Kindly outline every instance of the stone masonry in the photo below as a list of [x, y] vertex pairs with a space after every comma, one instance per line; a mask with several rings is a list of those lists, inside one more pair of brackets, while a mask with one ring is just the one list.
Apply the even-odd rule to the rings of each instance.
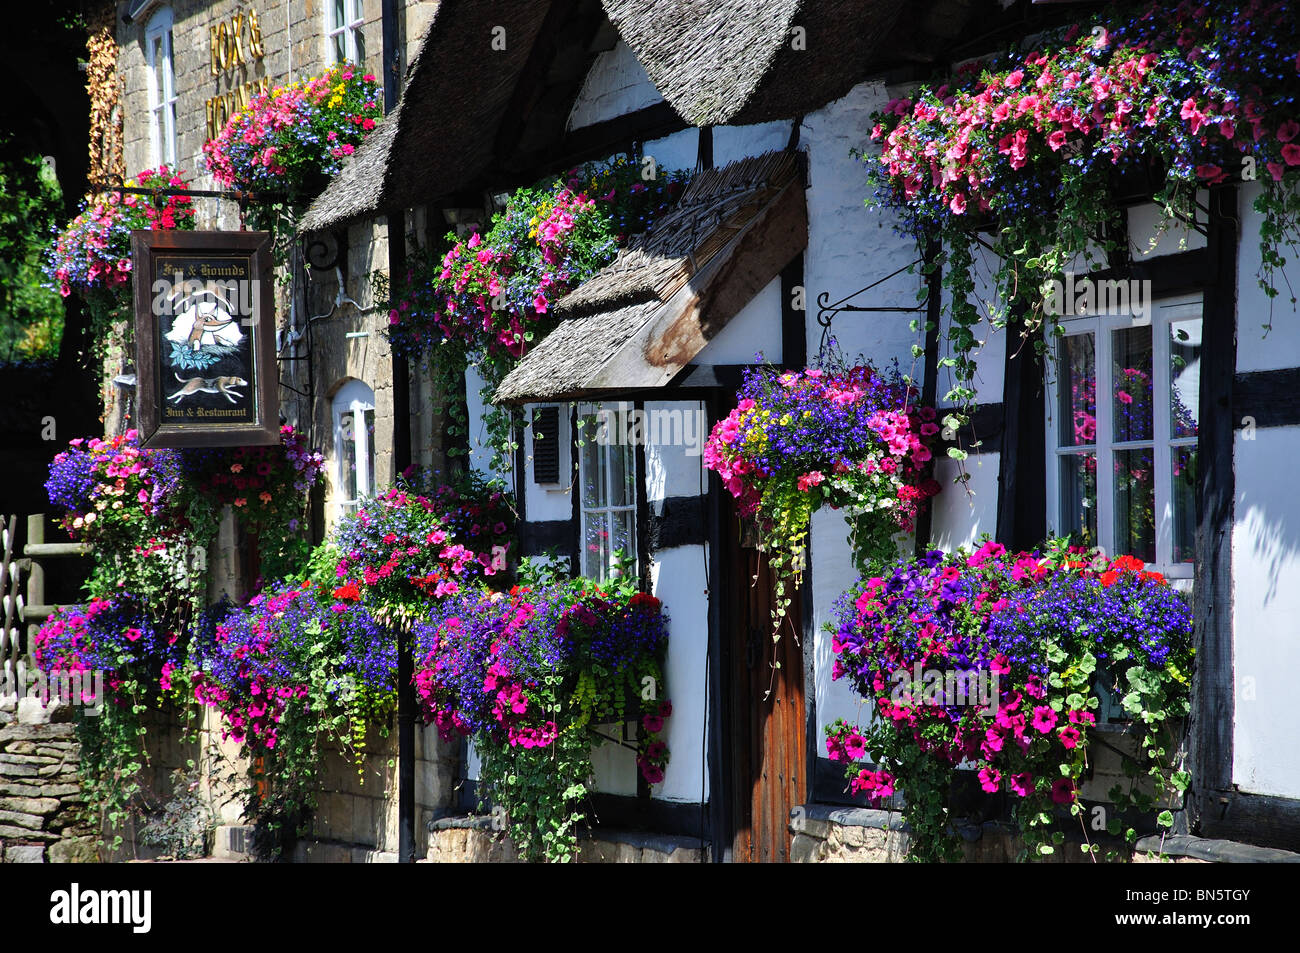
[[96, 861], [96, 842], [83, 814], [84, 802], [78, 782], [77, 767], [80, 750], [72, 723], [41, 723], [41, 714], [28, 715], [27, 699], [0, 702], [0, 863], [27, 863]]

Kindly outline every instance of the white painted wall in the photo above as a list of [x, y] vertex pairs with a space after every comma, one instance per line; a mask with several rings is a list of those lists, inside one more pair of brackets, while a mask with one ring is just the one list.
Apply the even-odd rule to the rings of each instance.
[[[800, 144], [808, 149], [808, 192], [809, 240], [805, 263], [805, 286], [807, 290], [808, 351], [810, 359], [817, 353], [822, 331], [816, 320], [818, 294], [827, 293], [831, 303], [847, 296], [920, 257], [914, 241], [894, 233], [895, 219], [879, 210], [863, 207], [868, 193], [865, 164], [851, 155], [849, 150], [875, 147], [868, 140], [871, 111], [883, 107], [889, 98], [880, 83], [863, 83], [853, 88], [846, 96], [805, 117]], [[909, 328], [913, 315], [902, 313], [846, 313], [836, 317], [833, 333], [847, 357], [862, 354], [878, 364], [899, 357], [904, 371], [908, 370], [912, 343], [921, 343]], [[877, 306], [914, 307], [923, 281], [920, 274], [904, 273], [879, 286], [855, 303]]]
[[810, 532], [813, 569], [810, 586], [806, 578], [803, 598], [813, 600], [812, 616], [815, 635], [813, 641], [817, 744], [817, 757], [825, 757], [825, 727], [840, 717], [859, 725], [870, 717], [870, 709], [845, 680], [831, 680], [831, 674], [835, 656], [831, 649], [831, 633], [825, 628], [834, 622], [834, 602], [857, 582], [858, 576], [853, 566], [847, 541], [848, 524], [840, 512], [824, 508], [813, 515]]
[[684, 170], [695, 170], [698, 152], [698, 130], [694, 128], [687, 128], [660, 139], [649, 141], [643, 145], [642, 155], [654, 157], [659, 169]]
[[480, 395], [483, 387], [483, 380], [479, 375], [475, 366], [469, 366], [465, 371], [467, 409], [469, 425], [468, 443], [469, 447], [469, 462], [472, 469], [488, 477], [499, 476], [504, 478], [512, 493], [516, 488], [515, 476], [513, 472], [502, 474], [495, 473], [489, 466], [492, 456], [487, 428], [484, 422], [485, 405]]
[[971, 477], [964, 487], [953, 483], [959, 472], [957, 462], [945, 457], [936, 459], [935, 478], [944, 489], [933, 501], [931, 547], [948, 551], [972, 543], [985, 533], [992, 535], [996, 533], [1000, 453], [971, 454], [965, 462], [965, 470]]
[[1232, 538], [1235, 711], [1232, 780], [1246, 792], [1300, 799], [1300, 760], [1295, 757], [1299, 732], [1294, 712], [1295, 682], [1300, 673], [1300, 509], [1296, 504], [1294, 468], [1279, 463], [1300, 461], [1300, 427], [1258, 429], [1254, 440], [1246, 441], [1239, 430], [1234, 449], [1236, 473], [1235, 524]]
[[[1277, 298], [1270, 300], [1258, 283], [1261, 256], [1257, 238], [1263, 217], [1252, 207], [1261, 190], [1257, 184], [1246, 184], [1238, 192], [1238, 214], [1242, 221], [1238, 260], [1238, 342], [1237, 367], [1239, 371], [1275, 369], [1300, 365], [1300, 315], [1289, 302], [1293, 290], [1300, 293], [1300, 262], [1294, 254], [1283, 251], [1290, 260], [1284, 275], [1279, 274], [1276, 279], [1280, 292]], [[1266, 333], [1264, 328], [1271, 316], [1273, 327]]]
[[701, 802], [708, 799], [708, 777], [705, 749], [708, 725], [707, 714], [708, 684], [708, 571], [710, 555], [708, 545], [686, 545], [655, 553], [651, 565], [651, 586], [653, 594], [662, 599], [670, 620], [670, 634], [665, 673], [667, 694], [673, 705], [673, 714], [665, 723], [665, 737], [671, 759], [665, 770], [665, 780], [653, 789], [654, 796], [667, 800]]
[[[1233, 781], [1248, 792], [1300, 799], [1300, 761], [1294, 756], [1300, 736], [1292, 710], [1295, 678], [1300, 677], [1300, 565], [1300, 506], [1296, 504], [1294, 465], [1300, 458], [1300, 426], [1256, 429], [1251, 440], [1246, 430], [1238, 429], [1234, 447], [1235, 488], [1235, 522], [1232, 538], [1233, 616], [1235, 699]], [[1242, 227], [1238, 266], [1238, 371], [1266, 370], [1300, 365], [1300, 315], [1291, 309], [1287, 284], [1300, 288], [1300, 261], [1291, 260], [1284, 275], [1275, 277], [1282, 294], [1272, 304], [1273, 329], [1266, 334], [1261, 326], [1269, 319], [1270, 301], [1256, 281], [1260, 258], [1257, 238], [1262, 217], [1252, 207], [1260, 187], [1249, 183], [1241, 188], [1238, 204]]]
[[778, 275], [752, 298], [703, 349], [691, 363], [701, 365], [715, 365], [756, 363], [756, 354], [761, 354], [764, 362], [776, 364], [782, 360], [782, 314], [781, 281]]
[[[1185, 225], [1173, 225], [1163, 232], [1157, 231], [1157, 224], [1161, 219], [1161, 211], [1153, 202], [1127, 209], [1128, 229], [1132, 253], [1135, 260], [1179, 253], [1206, 247], [1206, 237], [1195, 229]], [[1197, 202], [1203, 207], [1207, 205], [1208, 193], [1203, 190], [1197, 193]], [[1199, 217], [1205, 219], [1203, 213]]]
[[[979, 344], [974, 356], [976, 371], [973, 382], [979, 403], [997, 403], [1003, 400], [1006, 351], [1009, 344], [1013, 349], [1033, 346], [1023, 341], [1017, 329], [996, 330], [988, 320], [998, 303], [992, 278], [997, 266], [997, 257], [981, 247], [974, 251], [976, 277], [972, 300], [984, 320], [973, 330]], [[953, 356], [949, 334], [951, 324], [946, 316], [951, 300], [951, 295], [945, 288], [943, 295], [945, 317], [940, 324], [939, 353], [941, 358], [949, 358]], [[953, 368], [941, 367], [938, 374], [936, 398], [940, 406], [951, 405], [943, 397], [956, 383]], [[918, 380], [924, 376], [919, 365], [914, 375]]]
[[789, 139], [792, 127], [792, 122], [771, 122], [744, 126], [718, 126], [713, 129], [713, 159], [716, 168], [743, 158], [760, 155], [766, 152], [784, 150]]
[[569, 131], [634, 112], [663, 100], [651, 82], [645, 70], [625, 42], [620, 40], [614, 48], [599, 54], [587, 76], [571, 111], [567, 125]]

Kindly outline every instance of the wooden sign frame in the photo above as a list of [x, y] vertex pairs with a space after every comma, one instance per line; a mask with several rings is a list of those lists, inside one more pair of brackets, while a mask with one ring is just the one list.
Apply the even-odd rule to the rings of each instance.
[[271, 240], [270, 232], [156, 230], [132, 232], [135, 316], [137, 423], [143, 447], [162, 448], [275, 445], [280, 437]]

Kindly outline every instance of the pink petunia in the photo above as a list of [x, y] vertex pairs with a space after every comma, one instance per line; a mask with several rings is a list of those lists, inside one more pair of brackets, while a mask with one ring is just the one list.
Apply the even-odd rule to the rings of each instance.
[[1008, 776], [1009, 785], [1013, 793], [1021, 797], [1026, 797], [1033, 792], [1033, 777], [1032, 773], [1026, 771]]
[[1032, 723], [1033, 727], [1042, 734], [1046, 734], [1050, 732], [1056, 724], [1058, 717], [1056, 712], [1050, 706], [1036, 706], [1033, 713]]
[[1072, 803], [1075, 798], [1075, 787], [1074, 783], [1071, 779], [1062, 777], [1056, 780], [1051, 787], [1051, 797], [1054, 803], [1063, 805]]

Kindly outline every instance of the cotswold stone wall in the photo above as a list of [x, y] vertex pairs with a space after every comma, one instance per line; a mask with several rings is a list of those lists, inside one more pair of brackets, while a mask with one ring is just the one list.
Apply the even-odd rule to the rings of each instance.
[[84, 803], [76, 774], [80, 751], [73, 724], [20, 724], [13, 705], [9, 710], [0, 709], [0, 863], [96, 861], [96, 841], [83, 816]]

